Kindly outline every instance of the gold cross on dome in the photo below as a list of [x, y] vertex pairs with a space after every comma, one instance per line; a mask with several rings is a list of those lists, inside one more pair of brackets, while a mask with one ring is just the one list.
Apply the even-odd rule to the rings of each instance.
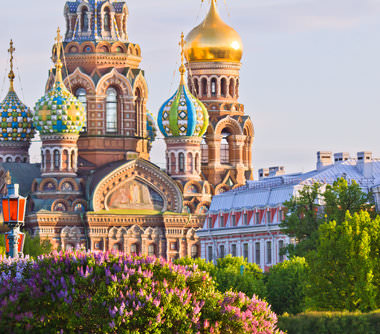
[[62, 36], [60, 33], [60, 29], [58, 26], [57, 33], [57, 37], [55, 38], [57, 51], [57, 59], [61, 60], [60, 59], [61, 45], [63, 37]]
[[184, 81], [184, 75], [186, 71], [184, 64], [185, 48], [186, 42], [184, 38], [184, 35], [182, 31], [181, 36], [181, 40], [179, 44], [181, 48], [181, 65], [179, 70], [181, 74], [181, 82], [183, 85]]
[[11, 38], [10, 43], [10, 47], [8, 50], [8, 51], [10, 54], [10, 72], [8, 76], [8, 77], [10, 81], [10, 90], [14, 91], [13, 90], [13, 84], [15, 76], [14, 72], [13, 71], [13, 61], [14, 59], [13, 54], [15, 51], [16, 50], [13, 45], [13, 41]]

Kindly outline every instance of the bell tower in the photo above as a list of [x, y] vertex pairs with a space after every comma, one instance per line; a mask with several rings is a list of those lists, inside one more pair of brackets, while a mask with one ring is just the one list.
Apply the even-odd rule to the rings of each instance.
[[239, 91], [241, 60], [243, 52], [243, 46], [242, 41], [238, 33], [221, 19], [217, 7], [216, 0], [211, 0], [210, 10], [203, 22], [192, 30], [186, 37], [186, 54], [188, 74], [188, 84], [192, 93], [200, 99], [208, 109], [210, 121], [202, 146], [202, 171], [206, 178], [215, 188], [216, 192], [229, 190], [237, 185], [241, 185], [253, 178], [252, 155], [252, 147], [254, 135], [253, 125], [250, 117], [245, 114], [243, 105], [239, 103]]
[[[64, 84], [79, 100], [86, 108], [86, 122], [78, 140], [78, 170], [91, 170], [111, 162], [138, 158], [149, 159], [149, 154], [151, 137], [147, 129], [150, 121], [147, 116], [146, 104], [148, 96], [148, 90], [143, 70], [139, 66], [141, 59], [141, 50], [139, 45], [129, 41], [127, 31], [128, 8], [125, 1], [111, 0], [102, 1], [90, 0], [66, 1], [64, 13], [66, 21], [66, 32], [63, 44], [64, 48]], [[47, 90], [53, 85], [54, 73], [52, 73], [47, 84]], [[53, 48], [53, 60], [56, 52]]]

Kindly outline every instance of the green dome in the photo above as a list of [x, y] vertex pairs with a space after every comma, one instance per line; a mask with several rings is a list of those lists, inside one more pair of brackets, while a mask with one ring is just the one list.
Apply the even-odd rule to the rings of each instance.
[[34, 109], [33, 122], [35, 126], [41, 135], [60, 133], [64, 133], [79, 134], [85, 123], [85, 109], [78, 99], [68, 91], [61, 80], [57, 80], [51, 90], [37, 102]]

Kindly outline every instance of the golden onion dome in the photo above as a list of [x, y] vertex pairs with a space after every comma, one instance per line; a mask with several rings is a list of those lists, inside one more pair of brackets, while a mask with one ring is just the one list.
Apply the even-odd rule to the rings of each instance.
[[186, 37], [186, 44], [185, 51], [188, 62], [240, 62], [243, 54], [243, 45], [240, 35], [231, 27], [226, 24], [221, 18], [217, 10], [216, 0], [211, 0], [211, 5], [209, 13], [203, 22], [192, 30]]

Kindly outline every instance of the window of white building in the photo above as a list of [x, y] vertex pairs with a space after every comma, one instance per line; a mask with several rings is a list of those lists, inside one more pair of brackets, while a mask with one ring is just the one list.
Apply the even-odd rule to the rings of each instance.
[[261, 263], [261, 254], [260, 249], [261, 245], [260, 242], [256, 242], [255, 245], [255, 263], [258, 265], [262, 264]]
[[245, 213], [243, 215], [243, 223], [244, 225], [248, 225], [248, 215], [249, 214]]
[[284, 255], [281, 254], [281, 249], [284, 248], [284, 242], [285, 241], [281, 240], [278, 242], [279, 256], [279, 262], [283, 262], [284, 260]]
[[236, 257], [237, 255], [237, 248], [236, 244], [232, 244], [234, 245], [231, 245], [231, 253], [232, 257]]
[[267, 260], [266, 263], [269, 264], [267, 265], [272, 264], [272, 243], [273, 242], [269, 241], [266, 243], [267, 249], [266, 248], [266, 253], [267, 257], [266, 255]]
[[243, 246], [243, 255], [246, 260], [248, 260], [249, 253], [249, 249], [248, 245], [249, 247], [248, 243], [244, 243]]
[[260, 224], [260, 214], [261, 213], [257, 212], [255, 214], [255, 222], [257, 225]]
[[225, 247], [224, 245], [220, 245], [219, 252], [220, 250], [219, 255], [219, 257], [222, 258], [226, 257], [225, 256]]
[[207, 257], [209, 262], [212, 262], [213, 260], [213, 250], [212, 246], [208, 246], [208, 257]]

